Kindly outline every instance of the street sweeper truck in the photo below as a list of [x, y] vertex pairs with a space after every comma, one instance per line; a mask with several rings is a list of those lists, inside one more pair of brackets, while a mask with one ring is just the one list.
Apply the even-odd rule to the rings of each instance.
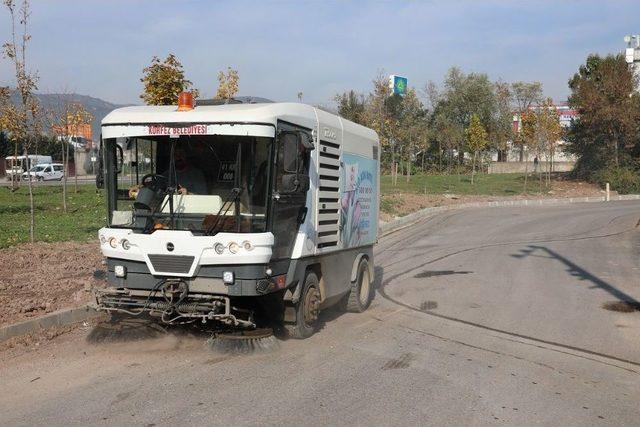
[[105, 189], [108, 210], [106, 226], [98, 231], [101, 249], [106, 261], [108, 286], [94, 291], [96, 309], [133, 316], [144, 313], [168, 324], [203, 322], [228, 331], [255, 331], [280, 325], [291, 337], [304, 338], [313, 334], [321, 310], [336, 303], [353, 312], [363, 312], [372, 301], [374, 274], [373, 245], [377, 242], [379, 197], [379, 139], [374, 131], [324, 111], [301, 103], [275, 103], [260, 99], [193, 102], [189, 93], [181, 93], [178, 106], [141, 106], [115, 109], [102, 120], [100, 180]]

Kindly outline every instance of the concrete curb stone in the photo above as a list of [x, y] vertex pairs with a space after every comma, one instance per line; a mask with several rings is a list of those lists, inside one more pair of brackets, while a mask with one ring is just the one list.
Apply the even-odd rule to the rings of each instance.
[[14, 324], [5, 326], [0, 328], [0, 343], [12, 338], [55, 327], [64, 326], [97, 317], [104, 314], [99, 312], [90, 307], [85, 305], [80, 307], [59, 310], [43, 316]]

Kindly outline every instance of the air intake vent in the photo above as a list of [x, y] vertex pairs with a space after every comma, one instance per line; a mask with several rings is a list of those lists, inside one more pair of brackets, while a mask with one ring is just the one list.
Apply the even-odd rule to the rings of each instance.
[[151, 263], [155, 271], [159, 273], [170, 273], [185, 274], [189, 272], [194, 261], [194, 257], [192, 256], [169, 255], [157, 254], [150, 254], [149, 257]]
[[319, 187], [317, 204], [317, 240], [319, 249], [328, 248], [337, 246], [339, 238], [340, 176], [340, 159], [341, 149], [338, 143], [320, 140], [318, 154], [319, 172]]

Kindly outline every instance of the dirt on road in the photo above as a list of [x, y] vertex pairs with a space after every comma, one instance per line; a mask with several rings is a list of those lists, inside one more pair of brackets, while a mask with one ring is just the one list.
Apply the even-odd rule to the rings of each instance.
[[95, 271], [102, 268], [101, 263], [102, 256], [96, 243], [58, 242], [60, 243], [45, 243], [27, 244], [0, 250], [0, 322], [0, 326], [16, 323], [64, 308], [81, 306], [89, 301], [91, 295], [87, 291], [91, 286], [101, 283], [93, 277]]

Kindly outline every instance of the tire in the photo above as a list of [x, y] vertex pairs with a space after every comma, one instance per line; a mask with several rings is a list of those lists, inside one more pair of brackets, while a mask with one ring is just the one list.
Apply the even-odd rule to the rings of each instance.
[[44, 180], [44, 178], [40, 176], [38, 176], [36, 180], [39, 182], [43, 182]]
[[295, 305], [295, 322], [286, 324], [284, 326], [288, 334], [289, 338], [300, 339], [304, 339], [310, 337], [315, 331], [317, 327], [320, 302], [319, 280], [314, 272], [308, 272], [305, 277], [304, 284], [298, 301]]
[[352, 285], [348, 295], [346, 297], [346, 310], [350, 312], [361, 313], [365, 311], [371, 304], [373, 294], [372, 281], [369, 272], [368, 259], [362, 258], [359, 264], [356, 280]]

